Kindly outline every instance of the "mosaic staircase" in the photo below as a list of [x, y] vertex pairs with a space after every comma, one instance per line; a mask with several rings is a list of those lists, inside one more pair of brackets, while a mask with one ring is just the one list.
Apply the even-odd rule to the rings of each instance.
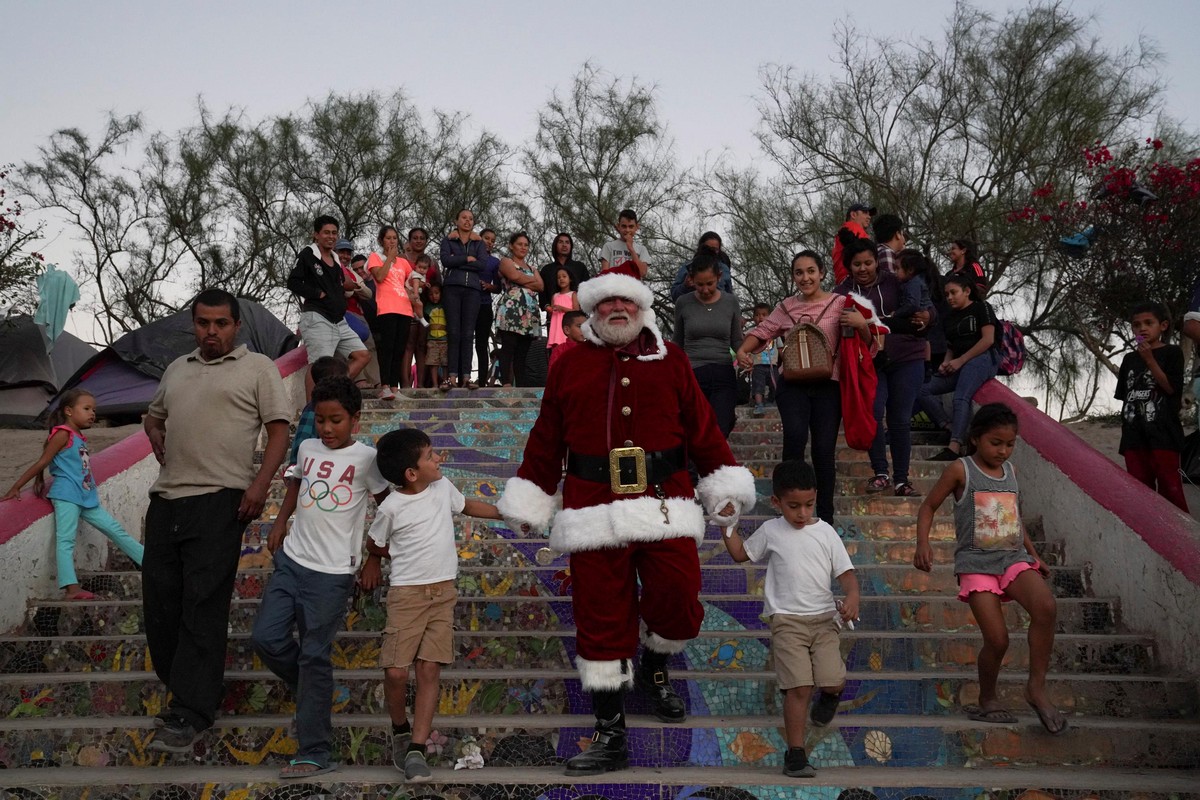
[[[589, 705], [572, 667], [574, 633], [566, 557], [538, 560], [545, 540], [515, 535], [501, 524], [461, 520], [457, 661], [445, 671], [435, 737], [434, 783], [407, 787], [388, 761], [388, 728], [377, 661], [384, 612], [379, 595], [359, 597], [336, 644], [335, 726], [341, 770], [302, 784], [280, 784], [277, 768], [296, 747], [288, 733], [292, 701], [251, 652], [248, 633], [271, 565], [263, 544], [283, 490], [278, 485], [262, 520], [248, 527], [234, 601], [222, 717], [188, 756], [149, 751], [153, 716], [166, 699], [149, 663], [141, 616], [139, 573], [118, 553], [103, 573], [81, 575], [84, 585], [104, 598], [95, 603], [32, 600], [25, 625], [0, 642], [0, 797], [274, 800], [310, 798], [710, 798], [724, 800], [807, 797], [853, 800], [876, 798], [1200, 797], [1200, 700], [1194, 678], [1170, 675], [1157, 662], [1153, 639], [1121, 631], [1119, 601], [1091, 584], [1082, 560], [1029, 520], [1051, 568], [1060, 614], [1049, 689], [1073, 726], [1062, 738], [1047, 735], [1021, 701], [1027, 654], [1022, 611], [1006, 608], [1013, 636], [1000, 694], [1020, 719], [1010, 726], [971, 722], [961, 710], [977, 696], [974, 661], [980, 641], [966, 605], [956, 600], [951, 563], [953, 524], [945, 507], [932, 532], [939, 566], [926, 575], [910, 567], [919, 499], [863, 494], [870, 471], [864, 454], [843, 449], [839, 456], [838, 525], [858, 570], [863, 593], [861, 623], [842, 638], [850, 672], [845, 701], [834, 727], [810, 733], [809, 749], [818, 777], [800, 781], [782, 777], [781, 705], [769, 659], [767, 628], [760, 618], [763, 569], [732, 563], [713, 528], [701, 547], [704, 630], [675, 661], [672, 676], [692, 709], [688, 723], [672, 727], [651, 718], [640, 696], [629, 696], [632, 770], [568, 782], [559, 766], [591, 736]], [[360, 436], [369, 440], [400, 425], [420, 425], [449, 458], [442, 471], [468, 495], [493, 501], [519, 461], [525, 434], [536, 416], [537, 393], [518, 390], [482, 390], [470, 395], [412, 392], [386, 408], [370, 402]], [[779, 418], [741, 419], [730, 440], [739, 459], [759, 476], [760, 506], [741, 523], [745, 534], [770, 516], [768, 475], [779, 455]], [[927, 440], [914, 446], [914, 484], [924, 493], [944, 466], [927, 460], [941, 445]], [[455, 759], [472, 741], [483, 750], [485, 769], [452, 771]]]

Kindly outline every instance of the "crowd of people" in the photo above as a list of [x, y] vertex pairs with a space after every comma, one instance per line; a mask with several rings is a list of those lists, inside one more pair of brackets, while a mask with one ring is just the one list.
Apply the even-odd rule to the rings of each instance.
[[[972, 412], [971, 397], [997, 370], [998, 319], [986, 300], [987, 282], [969, 241], [953, 242], [946, 276], [907, 242], [903, 220], [855, 202], [834, 244], [832, 287], [823, 254], [801, 249], [790, 262], [796, 292], [775, 306], [755, 303], [745, 321], [721, 237], [707, 231], [674, 282], [674, 341], [665, 341], [656, 323], [636, 214], [623, 210], [595, 275], [576, 258], [569, 233], [555, 236], [550, 264], [532, 267], [528, 233], [513, 233], [504, 257], [495, 254], [496, 235], [461, 210], [433, 261], [427, 231], [381, 227], [375, 253], [357, 254], [332, 217], [319, 216], [287, 282], [301, 301], [300, 333], [308, 349], [307, 403], [288, 454], [291, 407], [274, 364], [237, 343], [239, 301], [220, 289], [205, 289], [191, 303], [197, 349], [168, 366], [143, 425], [161, 469], [152, 488], [143, 548], [99, 507], [83, 434], [94, 419], [94, 398], [82, 391], [63, 399], [42, 456], [1, 499], [15, 499], [23, 484], [51, 468], [61, 584], [68, 598], [88, 599], [72, 569], [78, 519], [94, 523], [142, 568], [147, 642], [156, 673], [170, 691], [151, 748], [188, 753], [216, 717], [222, 689], [230, 602], [245, 525], [261, 514], [270, 483], [283, 466], [287, 491], [266, 543], [275, 562], [252, 633], [253, 648], [295, 697], [298, 748], [279, 776], [297, 779], [333, 770], [331, 648], [354, 590], [389, 585], [380, 659], [394, 764], [410, 782], [432, 778], [426, 755], [442, 667], [452, 663], [457, 567], [453, 514], [505, 520], [514, 531], [549, 531], [551, 548], [569, 555], [579, 677], [596, 715], [594, 739], [564, 765], [572, 777], [624, 769], [630, 760], [623, 696], [631, 688], [645, 694], [660, 721], [682, 723], [689, 710], [670, 682], [668, 663], [698, 632], [704, 616], [697, 545], [710, 521], [720, 527], [731, 558], [766, 564], [764, 600], [786, 734], [785, 775], [809, 778], [815, 773], [804, 748], [807, 724], [829, 725], [838, 710], [846, 674], [838, 633], [858, 619], [860, 587], [834, 524], [836, 436], [863, 414], [876, 424], [866, 442], [874, 474], [863, 490], [912, 498], [910, 421], [918, 407], [950, 433], [950, 445], [935, 458], [950, 462], [919, 510], [913, 565], [926, 572], [934, 566], [929, 537], [935, 511], [953, 494], [959, 594], [980, 625], [978, 722], [1010, 724], [1017, 720], [997, 699], [997, 678], [1009, 641], [1000, 602], [1015, 599], [1029, 614], [1029, 672], [1024, 698], [1050, 734], [1069, 727], [1045, 691], [1057, 609], [1042, 564], [1021, 520], [1013, 451], [1018, 433], [1017, 414], [999, 403]], [[495, 505], [465, 498], [441, 473], [441, 458], [424, 432], [408, 427], [385, 434], [373, 448], [354, 439], [366, 388], [387, 399], [409, 384], [470, 389], [487, 382], [493, 325], [499, 342], [499, 380], [523, 385], [530, 348], [541, 339], [543, 314], [551, 353], [543, 400], [519, 466]], [[1183, 353], [1165, 340], [1172, 326], [1165, 307], [1150, 302], [1130, 314], [1138, 348], [1122, 362], [1117, 392], [1124, 403], [1122, 446], [1131, 472], [1183, 506], [1170, 481], [1179, 456]], [[773, 397], [783, 425], [782, 457], [773, 474], [770, 502], [779, 515], [743, 539], [737, 522], [757, 504], [753, 474], [735, 462], [727, 440], [735, 422], [738, 368], [750, 371], [755, 414]], [[847, 404], [839, 381], [862, 355], [877, 381], [865, 405]], [[1200, 299], [1183, 332], [1200, 340]], [[364, 542], [365, 517], [372, 498], [379, 508]], [[267, 446], [256, 464], [254, 449], [263, 428]], [[952, 415], [935, 397], [953, 393]]]

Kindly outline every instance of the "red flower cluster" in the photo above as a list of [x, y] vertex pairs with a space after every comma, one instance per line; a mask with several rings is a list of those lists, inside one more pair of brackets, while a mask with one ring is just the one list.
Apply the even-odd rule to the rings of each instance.
[[1155, 150], [1159, 150], [1162, 149], [1164, 145], [1161, 139], [1153, 138], [1148, 137], [1145, 142]]
[[1033, 190], [1031, 195], [1035, 198], [1045, 198], [1051, 196], [1054, 190], [1054, 184], [1048, 181], [1046, 184]]
[[1094, 149], [1092, 148], [1084, 148], [1084, 157], [1088, 168], [1090, 169], [1113, 160], [1113, 156], [1106, 146], [1100, 145]]

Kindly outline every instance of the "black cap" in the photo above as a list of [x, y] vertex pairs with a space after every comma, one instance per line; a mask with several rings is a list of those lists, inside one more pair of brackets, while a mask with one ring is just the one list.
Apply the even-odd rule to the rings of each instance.
[[848, 214], [854, 212], [863, 211], [873, 216], [877, 213], [877, 208], [873, 207], [861, 202], [854, 202], [849, 207], [847, 211]]

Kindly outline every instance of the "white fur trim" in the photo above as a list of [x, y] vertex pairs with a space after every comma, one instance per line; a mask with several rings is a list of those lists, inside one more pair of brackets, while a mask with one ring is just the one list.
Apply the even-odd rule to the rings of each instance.
[[634, 302], [644, 310], [649, 311], [653, 304], [653, 293], [644, 282], [629, 275], [605, 273], [589, 279], [578, 286], [577, 297], [581, 310], [590, 315], [598, 303], [610, 297], [620, 297]]
[[657, 498], [640, 496], [633, 498], [614, 501], [605, 505], [576, 509], [563, 509], [555, 516], [550, 535], [550, 545], [554, 550], [565, 553], [615, 548], [636, 541], [658, 541], [675, 538], [691, 538], [699, 542], [703, 540], [706, 525], [702, 509], [694, 500], [683, 498], [667, 498], [669, 523], [665, 521]]
[[862, 314], [869, 326], [873, 326], [876, 330], [872, 333], [890, 333], [890, 329], [880, 318], [877, 310], [872, 300], [864, 294], [851, 290], [849, 296], [854, 302], [860, 306], [860, 311], [865, 308], [869, 313]]
[[[721, 526], [730, 527], [736, 524], [740, 515], [753, 508], [756, 501], [756, 494], [753, 474], [745, 467], [724, 465], [700, 480], [697, 486], [697, 492], [704, 507]], [[718, 512], [727, 504], [733, 504], [735, 513], [732, 517], [718, 516]]]
[[1200, 312], [1194, 311], [1190, 311], [1184, 314], [1183, 321], [1200, 321]]
[[576, 666], [579, 672], [582, 688], [586, 691], [614, 691], [623, 688], [633, 688], [633, 672], [632, 665], [628, 659], [623, 659], [604, 661], [594, 661], [586, 659], [580, 656], [576, 656]]
[[496, 504], [499, 511], [514, 532], [524, 525], [528, 525], [536, 531], [546, 531], [558, 505], [556, 496], [547, 494], [533, 482], [519, 477], [512, 477], [506, 482], [503, 493]]
[[652, 632], [644, 631], [642, 641], [647, 649], [656, 653], [663, 654], [676, 654], [682, 652], [690, 640], [668, 640]]
[[[664, 341], [651, 312], [642, 310], [642, 314], [644, 319], [643, 328], [650, 331], [655, 341], [656, 351], [636, 358], [640, 361], [652, 361], [661, 360], [666, 357], [666, 348]], [[602, 347], [613, 347], [608, 343], [602, 340], [595, 332], [591, 326], [590, 318], [583, 323], [581, 329], [587, 341]]]

